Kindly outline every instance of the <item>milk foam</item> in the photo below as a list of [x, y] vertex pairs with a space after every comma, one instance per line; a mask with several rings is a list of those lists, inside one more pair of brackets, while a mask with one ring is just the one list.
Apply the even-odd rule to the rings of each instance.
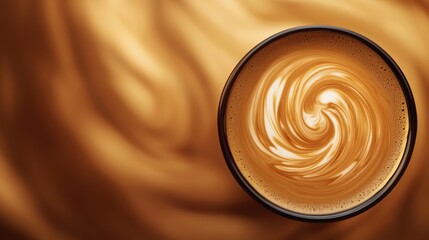
[[392, 176], [402, 159], [408, 134], [408, 112], [405, 98], [397, 78], [383, 59], [369, 47], [360, 41], [342, 33], [326, 31], [312, 31], [295, 33], [272, 42], [253, 56], [246, 64], [236, 79], [230, 93], [226, 115], [226, 127], [228, 142], [235, 161], [245, 179], [264, 197], [283, 208], [305, 214], [329, 214], [344, 211], [360, 204], [376, 194]]

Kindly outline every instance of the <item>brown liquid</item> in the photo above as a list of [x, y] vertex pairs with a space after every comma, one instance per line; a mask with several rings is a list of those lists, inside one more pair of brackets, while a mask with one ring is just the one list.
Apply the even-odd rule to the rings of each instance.
[[230, 93], [226, 115], [226, 127], [229, 146], [239, 169], [248, 182], [261, 194], [270, 201], [283, 208], [300, 213], [317, 215], [341, 212], [354, 207], [367, 200], [379, 191], [392, 176], [403, 156], [408, 132], [408, 115], [404, 96], [398, 81], [384, 60], [363, 43], [347, 35], [326, 30], [295, 33], [271, 43], [254, 55], [239, 74]]

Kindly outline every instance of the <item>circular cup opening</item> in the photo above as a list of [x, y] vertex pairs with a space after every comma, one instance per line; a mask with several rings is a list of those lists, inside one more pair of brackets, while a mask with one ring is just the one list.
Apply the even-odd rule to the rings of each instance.
[[[218, 134], [221, 147], [225, 160], [232, 174], [243, 189], [252, 197], [261, 204], [270, 210], [280, 215], [293, 219], [303, 221], [320, 222], [333, 221], [345, 219], [361, 213], [369, 209], [383, 199], [395, 186], [403, 174], [410, 160], [415, 142], [417, 127], [417, 115], [413, 96], [409, 85], [403, 73], [393, 59], [378, 45], [367, 38], [359, 34], [346, 29], [329, 26], [304, 26], [290, 29], [280, 32], [268, 38], [260, 43], [246, 54], [236, 66], [229, 77], [224, 88], [220, 99], [218, 113]], [[394, 173], [383, 187], [376, 193], [367, 200], [352, 208], [340, 212], [329, 214], [320, 214], [314, 215], [301, 213], [283, 208], [274, 203], [265, 197], [252, 186], [243, 175], [236, 163], [228, 143], [226, 127], [226, 114], [227, 102], [232, 88], [237, 77], [249, 60], [262, 49], [268, 45], [278, 40], [300, 32], [319, 31], [323, 30], [339, 33], [349, 36], [363, 43], [370, 48], [384, 60], [393, 72], [400, 85], [406, 100], [406, 105], [408, 109], [408, 115], [409, 129], [405, 149], [399, 164]]]

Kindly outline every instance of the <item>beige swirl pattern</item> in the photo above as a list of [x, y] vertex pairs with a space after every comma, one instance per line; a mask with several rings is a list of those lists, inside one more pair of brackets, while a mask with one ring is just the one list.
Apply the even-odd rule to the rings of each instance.
[[[429, 30], [429, 2], [425, 0], [396, 1], [344, 0], [261, 0], [175, 1], [145, 0], [63, 1], [41, 0], [37, 1], [0, 1], [0, 239], [190, 239], [266, 239], [426, 239], [429, 234], [429, 163], [428, 159], [429, 133]], [[399, 183], [388, 197], [365, 213], [344, 221], [316, 224], [295, 221], [273, 214], [245, 194], [228, 171], [217, 138], [217, 106], [222, 89], [231, 71], [246, 52], [268, 36], [288, 28], [313, 24], [335, 25], [358, 32], [377, 42], [396, 60], [410, 83], [418, 110], [418, 136], [410, 165]]]
[[301, 52], [290, 54], [276, 62], [263, 76], [253, 94], [248, 117], [250, 128], [251, 139], [263, 154], [262, 158], [272, 169], [287, 179], [292, 190], [299, 196], [307, 196], [310, 189], [303, 187], [311, 187], [312, 197], [324, 198], [347, 194], [361, 188], [373, 178], [373, 174], [389, 156], [389, 144], [391, 136], [391, 131], [389, 123], [388, 101], [377, 89], [373, 74], [358, 64], [351, 64], [350, 59], [327, 52]]

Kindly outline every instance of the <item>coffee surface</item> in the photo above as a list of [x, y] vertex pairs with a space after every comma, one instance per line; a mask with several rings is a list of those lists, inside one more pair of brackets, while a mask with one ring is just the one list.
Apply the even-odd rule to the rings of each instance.
[[236, 78], [229, 95], [225, 117], [227, 138], [230, 149], [237, 166], [244, 178], [265, 198], [284, 209], [304, 214], [319, 215], [337, 213], [350, 209], [366, 201], [379, 191], [393, 175], [403, 156], [408, 134], [408, 111], [404, 94], [396, 77], [386, 62], [375, 52], [363, 42], [346, 34], [328, 30], [314, 30], [294, 33], [270, 43], [255, 54], [243, 67]]

